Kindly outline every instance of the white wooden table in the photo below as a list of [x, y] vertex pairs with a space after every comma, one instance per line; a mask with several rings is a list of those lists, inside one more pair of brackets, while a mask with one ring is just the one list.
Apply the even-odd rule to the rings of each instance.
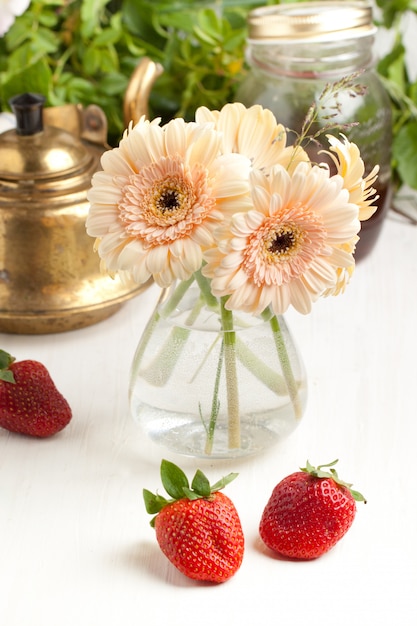
[[[0, 346], [20, 359], [33, 358], [44, 362], [73, 408], [73, 420], [63, 432], [48, 440], [35, 440], [0, 431], [0, 624], [6, 626], [132, 626], [145, 624], [183, 626], [211, 624], [253, 626], [263, 621], [286, 626], [315, 625], [417, 626], [417, 228], [391, 213], [373, 254], [358, 264], [354, 279], [343, 296], [319, 301], [309, 317], [292, 312], [286, 316], [304, 356], [309, 378], [309, 402], [304, 419], [293, 435], [263, 456], [232, 462], [209, 462], [177, 458], [144, 439], [128, 413], [127, 392], [129, 367], [136, 344], [158, 294], [155, 286], [125, 305], [116, 315], [97, 325], [77, 331], [47, 336], [0, 335]], [[232, 470], [241, 474], [226, 490], [239, 510], [247, 542], [243, 565], [233, 579], [217, 587], [191, 582], [174, 569], [160, 552], [143, 505], [142, 488], [156, 489], [160, 487], [159, 464], [164, 457], [181, 464], [190, 475], [200, 466], [213, 480]], [[272, 557], [258, 538], [258, 521], [273, 486], [285, 475], [304, 465], [307, 458], [315, 465], [339, 458], [339, 473], [367, 496], [368, 504], [358, 506], [357, 518], [348, 534], [330, 553], [313, 562], [289, 562]]]

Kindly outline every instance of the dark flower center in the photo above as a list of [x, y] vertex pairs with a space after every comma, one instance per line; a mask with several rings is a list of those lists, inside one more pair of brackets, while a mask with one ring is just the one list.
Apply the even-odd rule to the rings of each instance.
[[268, 247], [269, 251], [273, 254], [278, 254], [285, 253], [292, 249], [296, 243], [297, 239], [292, 229], [283, 229], [279, 232], [275, 232], [273, 239], [269, 243]]
[[156, 203], [158, 210], [163, 214], [167, 211], [172, 211], [180, 208], [180, 199], [178, 190], [174, 189], [165, 189], [160, 195], [160, 196]]

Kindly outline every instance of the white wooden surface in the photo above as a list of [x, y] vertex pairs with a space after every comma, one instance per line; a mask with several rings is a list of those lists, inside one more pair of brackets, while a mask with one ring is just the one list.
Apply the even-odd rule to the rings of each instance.
[[[0, 345], [20, 359], [33, 358], [43, 361], [73, 408], [72, 424], [54, 438], [39, 441], [0, 431], [0, 624], [7, 626], [108, 626], [163, 625], [166, 618], [174, 626], [239, 624], [249, 626], [268, 620], [287, 626], [346, 625], [417, 626], [417, 510], [416, 469], [417, 421], [417, 228], [391, 214], [373, 254], [360, 263], [345, 295], [317, 302], [311, 316], [286, 315], [303, 353], [309, 377], [310, 392], [307, 412], [295, 434], [263, 456], [236, 462], [208, 462], [177, 458], [144, 439], [128, 414], [127, 397], [128, 373], [135, 346], [158, 293], [154, 287], [124, 306], [113, 318], [86, 329], [52, 336], [0, 336]], [[246, 536], [246, 552], [242, 567], [233, 579], [220, 586], [207, 586], [190, 581], [177, 572], [159, 551], [142, 502], [142, 488], [159, 488], [159, 464], [163, 457], [181, 463], [190, 474], [200, 467], [214, 480], [232, 469], [241, 475], [226, 489], [239, 511]], [[289, 562], [275, 558], [261, 545], [257, 529], [261, 513], [275, 483], [305, 463], [307, 458], [315, 464], [339, 458], [339, 473], [367, 496], [368, 504], [358, 506], [356, 521], [347, 535], [329, 554], [314, 562]]]

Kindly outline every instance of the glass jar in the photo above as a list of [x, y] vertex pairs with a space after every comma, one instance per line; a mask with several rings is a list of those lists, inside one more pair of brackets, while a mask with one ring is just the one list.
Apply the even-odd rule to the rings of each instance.
[[[319, 109], [318, 125], [323, 128], [330, 123], [345, 124], [357, 124], [342, 130], [344, 134], [360, 148], [367, 175], [377, 163], [381, 169], [375, 186], [379, 195], [377, 211], [370, 220], [363, 222], [356, 253], [357, 260], [370, 252], [376, 242], [391, 201], [391, 107], [389, 98], [375, 69], [373, 46], [376, 29], [373, 23], [372, 8], [367, 2], [336, 2], [326, 0], [321, 2], [306, 2], [264, 7], [253, 10], [248, 17], [249, 36], [247, 48], [247, 59], [250, 70], [237, 91], [236, 100], [248, 106], [257, 103], [273, 111], [278, 121], [291, 130], [299, 132], [306, 114], [313, 101], [317, 101], [325, 86], [356, 74], [355, 81], [366, 88], [364, 94], [354, 97], [346, 90], [328, 98]], [[307, 150], [311, 152], [319, 149], [313, 142]], [[323, 154], [317, 159], [323, 162]]]

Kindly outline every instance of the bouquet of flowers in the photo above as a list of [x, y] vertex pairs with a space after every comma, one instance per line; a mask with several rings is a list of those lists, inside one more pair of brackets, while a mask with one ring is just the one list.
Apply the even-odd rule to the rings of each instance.
[[[317, 138], [308, 135], [314, 121], [317, 104], [309, 111], [302, 130], [292, 145], [288, 145], [288, 133], [269, 110], [256, 105], [249, 108], [234, 102], [217, 111], [199, 108], [192, 123], [176, 118], [161, 126], [159, 120], [143, 120], [126, 130], [119, 146], [105, 153], [102, 158], [102, 170], [94, 175], [88, 197], [91, 205], [87, 223], [87, 233], [96, 239], [96, 247], [103, 266], [109, 273], [129, 276], [140, 284], [152, 279], [164, 289], [178, 282], [176, 303], [192, 282], [197, 282], [203, 299], [217, 307], [221, 328], [226, 331], [222, 354], [228, 391], [231, 430], [230, 447], [239, 447], [238, 390], [234, 365], [236, 348], [233, 315], [242, 312], [269, 320], [283, 367], [284, 377], [297, 415], [297, 391], [279, 334], [278, 317], [291, 306], [305, 315], [319, 297], [343, 293], [355, 267], [354, 252], [362, 220], [368, 219], [374, 211], [376, 167], [367, 177], [359, 149], [343, 135], [335, 136], [327, 132], [328, 148], [323, 154], [323, 162], [316, 163], [309, 157], [305, 145]], [[209, 447], [217, 411], [215, 407], [207, 430]]]

